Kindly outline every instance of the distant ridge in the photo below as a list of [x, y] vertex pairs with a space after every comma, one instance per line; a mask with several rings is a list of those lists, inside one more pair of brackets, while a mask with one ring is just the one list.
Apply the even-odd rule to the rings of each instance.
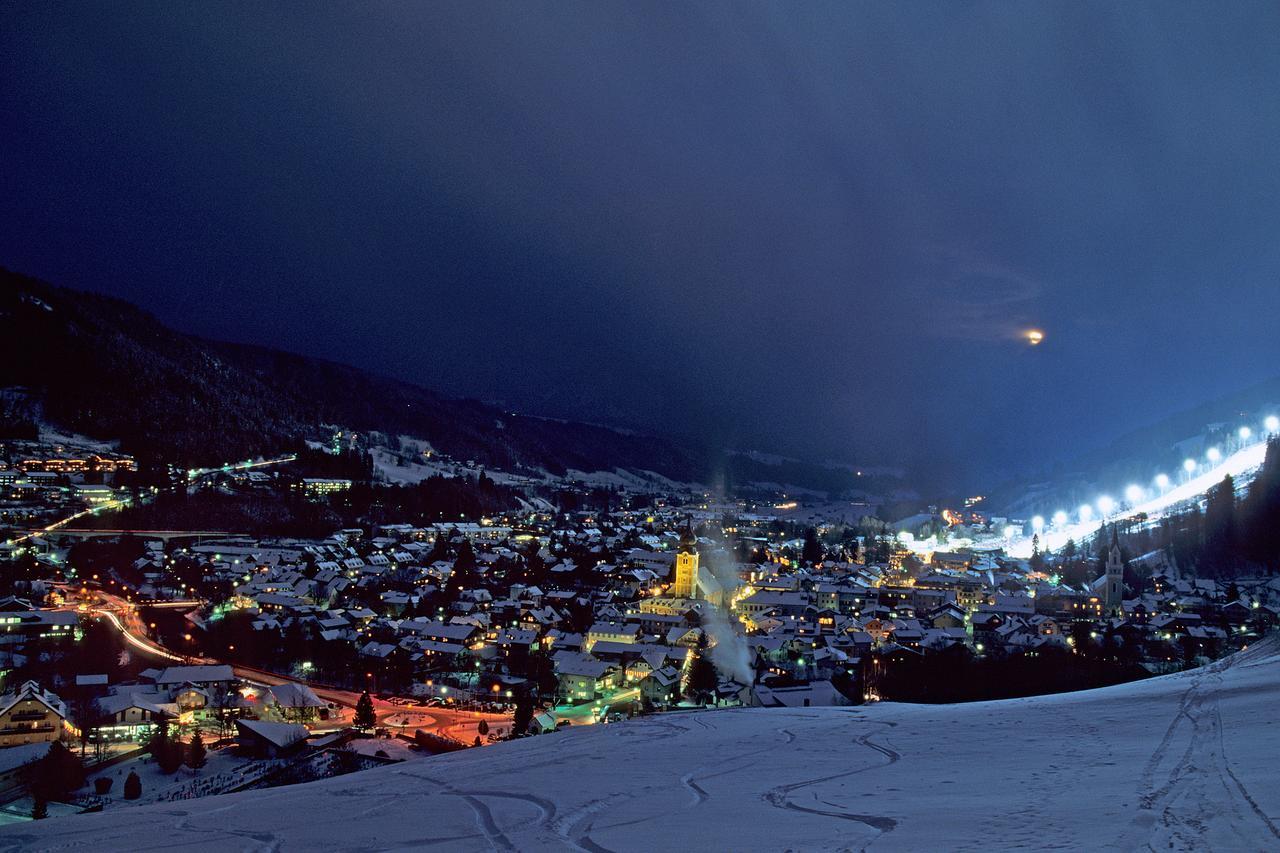
[[[320, 437], [319, 424], [339, 424], [353, 430], [415, 435], [457, 458], [500, 469], [539, 468], [558, 475], [568, 470], [648, 469], [675, 479], [691, 480], [706, 475], [706, 455], [661, 438], [579, 423], [521, 416], [473, 401], [448, 398], [422, 387], [329, 361], [262, 347], [205, 340], [169, 329], [144, 310], [117, 298], [61, 288], [0, 268], [0, 387], [20, 386], [29, 390], [34, 414], [84, 435], [120, 440], [124, 450], [192, 465], [216, 463], [295, 447], [305, 438]], [[21, 413], [9, 411], [10, 420], [21, 419]]]
[[558, 477], [572, 471], [654, 472], [673, 481], [712, 484], [729, 492], [748, 482], [781, 483], [833, 493], [874, 486], [870, 477], [859, 479], [850, 471], [791, 459], [774, 464], [749, 456], [602, 425], [514, 413], [473, 400], [450, 398], [423, 387], [334, 362], [264, 347], [207, 340], [170, 329], [145, 310], [118, 298], [66, 289], [0, 267], [0, 388], [11, 390], [0, 397], [0, 431], [11, 438], [39, 418], [89, 437], [121, 441], [122, 449], [138, 456], [198, 467], [297, 448], [307, 438], [326, 440], [321, 424], [337, 424], [355, 431], [414, 436], [456, 459], [506, 471], [542, 470]]

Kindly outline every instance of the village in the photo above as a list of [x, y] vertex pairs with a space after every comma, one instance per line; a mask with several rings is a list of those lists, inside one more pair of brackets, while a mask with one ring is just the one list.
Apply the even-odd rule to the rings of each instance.
[[[1064, 580], [1051, 554], [1012, 559], [991, 534], [985, 546], [921, 554], [909, 547], [915, 536], [963, 520], [967, 542], [1015, 522], [930, 507], [889, 523], [861, 503], [795, 500], [717, 501], [711, 495], [631, 494], [607, 507], [561, 511], [543, 501], [469, 521], [373, 524], [312, 538], [83, 531], [55, 524], [10, 539], [6, 597], [0, 600], [5, 693], [0, 703], [0, 785], [7, 815], [91, 810], [288, 783], [583, 725], [615, 723], [638, 714], [748, 706], [815, 707], [883, 700], [950, 701], [1095, 686], [1193, 666], [1245, 647], [1276, 624], [1280, 585], [1273, 577], [1221, 582], [1182, 576], [1160, 552], [1130, 557], [1116, 542], [1095, 542], [1096, 567], [1081, 584]], [[93, 511], [93, 503], [76, 509], [59, 490], [49, 511]]]

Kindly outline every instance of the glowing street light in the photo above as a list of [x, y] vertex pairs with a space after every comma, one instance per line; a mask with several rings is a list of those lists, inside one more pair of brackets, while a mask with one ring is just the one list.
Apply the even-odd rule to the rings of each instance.
[[1038, 533], [1042, 532], [1045, 526], [1045, 520], [1041, 515], [1036, 515], [1031, 520], [1031, 525], [1034, 532], [1038, 534]]
[[1080, 521], [1085, 522], [1089, 521], [1092, 517], [1093, 513], [1093, 508], [1088, 504], [1082, 504], [1078, 510], [1078, 514]]
[[1210, 447], [1206, 453], [1206, 457], [1210, 462], [1215, 464], [1221, 460], [1221, 451], [1216, 447]]
[[1113, 499], [1108, 496], [1104, 495], [1097, 500], [1097, 505], [1100, 512], [1104, 517], [1111, 514], [1115, 507], [1115, 503]]
[[1018, 533], [1018, 529], [1011, 525], [1005, 527], [1003, 532], [1006, 539], [1011, 539], [1015, 537]]
[[1241, 441], [1247, 441], [1251, 437], [1252, 433], [1251, 429], [1247, 426], [1242, 426], [1238, 431], [1238, 435]]
[[1273, 433], [1280, 432], [1280, 417], [1274, 416], [1275, 415], [1266, 417], [1264, 422], [1264, 426], [1268, 433]]
[[1054, 526], [1060, 528], [1066, 525], [1068, 521], [1068, 514], [1064, 511], [1060, 510], [1055, 512], [1052, 518]]
[[1158, 488], [1163, 491], [1169, 488], [1170, 482], [1168, 475], [1162, 473], [1156, 476], [1155, 482]]
[[1131, 504], [1135, 504], [1140, 503], [1144, 496], [1144, 492], [1142, 488], [1135, 484], [1130, 484], [1125, 491], [1125, 499]]
[[1193, 459], [1189, 458], [1184, 461], [1183, 466], [1184, 471], [1189, 474], [1194, 472], [1197, 467], [1197, 462]]

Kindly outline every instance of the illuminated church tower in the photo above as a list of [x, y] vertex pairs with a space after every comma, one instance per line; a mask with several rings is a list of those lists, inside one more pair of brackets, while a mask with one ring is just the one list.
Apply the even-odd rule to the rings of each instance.
[[1105, 568], [1104, 611], [1107, 616], [1122, 615], [1123, 585], [1123, 565], [1118, 544], [1112, 544]]
[[690, 524], [681, 535], [675, 562], [675, 576], [672, 593], [675, 597], [686, 598], [692, 598], [696, 597], [698, 575], [699, 557], [696, 548], [696, 540]]

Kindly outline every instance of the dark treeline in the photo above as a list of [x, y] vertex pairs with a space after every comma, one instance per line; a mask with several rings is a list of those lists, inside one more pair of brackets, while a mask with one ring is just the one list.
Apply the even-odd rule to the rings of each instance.
[[191, 493], [181, 489], [157, 494], [152, 500], [86, 519], [86, 524], [105, 529], [156, 530], [212, 530], [261, 536], [323, 537], [342, 527], [397, 523], [423, 524], [455, 519], [474, 519], [518, 505], [518, 494], [481, 473], [477, 479], [433, 476], [417, 484], [405, 486], [361, 483], [321, 500], [309, 500], [300, 489], [244, 490], [229, 493], [209, 488]]
[[1049, 647], [1030, 653], [976, 657], [967, 648], [957, 646], [937, 654], [917, 655], [905, 653], [892, 659], [876, 660], [869, 657], [863, 674], [867, 684], [883, 699], [906, 702], [941, 703], [994, 700], [1081, 690], [1128, 682], [1149, 676], [1149, 672], [1120, 654], [1075, 654], [1065, 649]]

